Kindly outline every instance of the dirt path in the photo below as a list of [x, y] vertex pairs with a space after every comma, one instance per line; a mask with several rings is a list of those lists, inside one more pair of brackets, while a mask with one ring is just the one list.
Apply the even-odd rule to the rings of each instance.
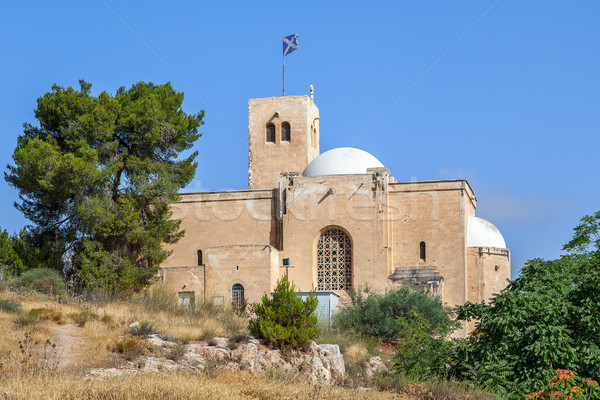
[[51, 328], [54, 334], [53, 340], [56, 344], [57, 354], [60, 358], [59, 369], [64, 370], [72, 370], [76, 367], [80, 360], [82, 338], [79, 334], [79, 328], [69, 324], [63, 325], [55, 325]]

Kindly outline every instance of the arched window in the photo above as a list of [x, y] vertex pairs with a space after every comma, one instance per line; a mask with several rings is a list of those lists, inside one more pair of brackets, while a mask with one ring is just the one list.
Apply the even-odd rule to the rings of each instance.
[[203, 255], [202, 250], [198, 250], [197, 253], [197, 262], [199, 266], [202, 265], [203, 265]]
[[237, 283], [233, 285], [232, 290], [232, 303], [239, 306], [242, 302], [242, 299], [244, 299], [244, 289], [243, 285]]
[[289, 123], [288, 122], [284, 122], [282, 123], [282, 127], [281, 136], [282, 134], [281, 140], [283, 141], [290, 142], [291, 140], [291, 128]]
[[275, 143], [275, 126], [273, 123], [269, 123], [267, 126], [266, 131], [266, 141], [268, 142]]
[[352, 247], [350, 238], [343, 230], [334, 228], [324, 231], [319, 237], [316, 250], [317, 264], [317, 286], [318, 290], [346, 290], [352, 288]]
[[426, 261], [426, 243], [423, 241], [421, 241], [420, 244], [420, 258], [422, 261]]

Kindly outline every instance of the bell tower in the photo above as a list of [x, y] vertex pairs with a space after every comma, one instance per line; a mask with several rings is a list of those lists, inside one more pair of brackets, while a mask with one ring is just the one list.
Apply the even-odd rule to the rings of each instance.
[[319, 155], [319, 111], [313, 100], [313, 90], [311, 84], [311, 96], [285, 96], [249, 99], [248, 104], [248, 145], [249, 149], [248, 176], [248, 189], [257, 189], [274, 188], [278, 186], [280, 172], [302, 172], [307, 165]]

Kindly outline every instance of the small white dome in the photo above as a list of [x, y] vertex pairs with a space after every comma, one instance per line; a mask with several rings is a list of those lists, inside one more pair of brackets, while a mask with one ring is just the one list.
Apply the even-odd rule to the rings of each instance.
[[384, 167], [380, 161], [368, 152], [359, 149], [347, 147], [340, 147], [328, 151], [321, 154], [310, 163], [308, 165], [303, 172], [302, 175], [306, 177], [329, 175], [362, 174], [366, 174], [368, 168], [375, 168]]
[[497, 227], [490, 222], [484, 219], [476, 217], [469, 217], [467, 236], [467, 247], [484, 247], [507, 248], [503, 237]]

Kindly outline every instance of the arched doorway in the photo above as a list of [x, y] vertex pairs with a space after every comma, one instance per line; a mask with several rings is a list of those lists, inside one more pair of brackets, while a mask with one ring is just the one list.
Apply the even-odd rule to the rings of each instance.
[[338, 228], [330, 228], [323, 231], [318, 238], [316, 249], [317, 269], [317, 290], [346, 290], [352, 288], [352, 244], [349, 235], [344, 231]]

